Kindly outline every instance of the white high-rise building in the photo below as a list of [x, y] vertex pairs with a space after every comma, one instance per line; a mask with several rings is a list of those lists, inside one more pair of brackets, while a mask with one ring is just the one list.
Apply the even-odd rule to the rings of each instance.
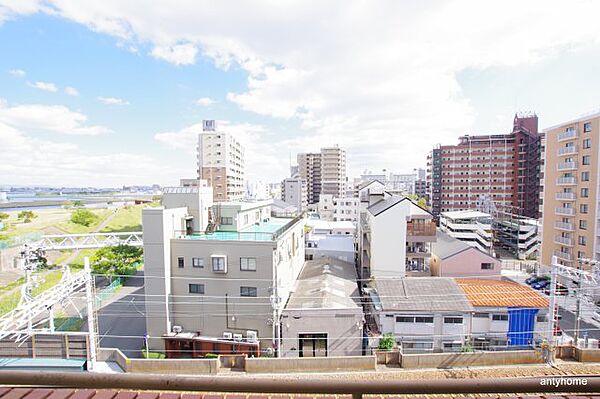
[[307, 191], [307, 185], [306, 180], [299, 178], [293, 177], [284, 179], [281, 186], [281, 196], [283, 201], [291, 205], [294, 205], [300, 212], [306, 209], [308, 204]]
[[209, 186], [213, 188], [214, 202], [232, 201], [238, 201], [243, 199], [246, 190], [245, 183], [245, 170], [244, 147], [229, 133], [218, 131], [215, 120], [203, 120], [203, 132], [199, 134], [197, 151], [198, 155], [198, 179], [202, 179], [206, 180]]

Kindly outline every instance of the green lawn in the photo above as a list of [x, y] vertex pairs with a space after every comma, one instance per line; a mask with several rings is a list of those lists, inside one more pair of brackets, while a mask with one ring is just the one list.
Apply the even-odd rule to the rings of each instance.
[[145, 350], [142, 350], [142, 354], [143, 358], [148, 359], [163, 359], [165, 358], [165, 354], [164, 353], [156, 352], [148, 352], [147, 354]]
[[70, 219], [70, 214], [68, 219], [55, 225], [58, 228], [68, 234], [84, 234], [89, 233], [97, 229], [104, 219], [110, 215], [112, 211], [105, 209], [90, 209], [94, 214], [98, 216], [97, 221], [89, 226], [85, 226], [71, 222]]
[[102, 232], [119, 232], [142, 231], [142, 209], [148, 206], [145, 204], [140, 205], [135, 205], [123, 207], [118, 209], [115, 216], [112, 219], [102, 230]]
[[0, 316], [5, 314], [16, 308], [21, 297], [21, 290], [17, 290], [11, 294], [0, 296]]
[[[31, 293], [33, 297], [37, 296], [43, 292], [53, 287], [60, 282], [63, 274], [62, 270], [54, 270], [46, 273], [46, 274], [41, 273], [37, 274], [39, 279], [39, 284], [32, 289]], [[43, 276], [39, 275], [43, 274]]]
[[[90, 260], [97, 250], [98, 249], [84, 249], [80, 250], [78, 255], [69, 265], [73, 271], [77, 271], [83, 269], [84, 263], [84, 257], [89, 256]], [[57, 265], [62, 264], [72, 255], [73, 251], [63, 251], [60, 256], [55, 259], [53, 264]]]

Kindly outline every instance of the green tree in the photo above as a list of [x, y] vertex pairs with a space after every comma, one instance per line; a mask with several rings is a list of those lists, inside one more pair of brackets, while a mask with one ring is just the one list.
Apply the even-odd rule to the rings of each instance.
[[85, 226], [89, 226], [97, 220], [98, 216], [89, 210], [87, 209], [78, 209], [71, 213], [71, 222], [81, 225]]
[[414, 202], [420, 207], [424, 209], [428, 209], [427, 203], [426, 199], [418, 196], [414, 194], [410, 194], [406, 196]]
[[395, 347], [395, 339], [393, 335], [394, 334], [386, 333], [388, 334], [384, 334], [382, 338], [380, 339], [378, 347], [379, 350], [390, 351]]
[[4, 212], [0, 212], [0, 222], [8, 219], [9, 218], [9, 214]]
[[127, 245], [119, 245], [112, 247], [106, 247], [102, 248], [95, 253], [91, 260], [92, 269], [94, 273], [99, 274], [106, 275], [110, 277], [117, 276], [127, 276], [135, 274], [137, 265], [143, 261], [143, 252], [141, 248]]
[[23, 220], [24, 223], [27, 223], [32, 222], [30, 221], [38, 216], [32, 211], [30, 210], [24, 210], [26, 211], [22, 211], [17, 215], [18, 219]]
[[74, 202], [72, 203], [74, 207], [83, 207], [84, 205], [83, 201], [79, 200], [74, 200], [76, 201], [72, 201]]

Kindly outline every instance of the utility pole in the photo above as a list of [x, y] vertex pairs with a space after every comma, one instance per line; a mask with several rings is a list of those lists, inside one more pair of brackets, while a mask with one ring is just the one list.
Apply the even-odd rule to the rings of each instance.
[[582, 259], [578, 259], [578, 268], [580, 272], [578, 274], [578, 287], [576, 290], [576, 315], [575, 320], [574, 343], [577, 348], [580, 333], [581, 317], [581, 297], [583, 292], [582, 290], [583, 278], [583, 274], [581, 273], [582, 269]]
[[557, 315], [556, 308], [556, 283], [558, 270], [557, 266], [558, 260], [556, 256], [552, 256], [551, 263], [551, 275], [550, 290], [549, 313], [549, 326], [547, 334], [548, 334], [548, 343], [552, 346], [554, 346], [554, 332], [556, 324]]
[[97, 350], [96, 345], [96, 327], [94, 309], [93, 283], [90, 266], [89, 257], [84, 257], [85, 285], [87, 309], [88, 329], [88, 341], [89, 349], [88, 347], [89, 359], [88, 370], [93, 371], [95, 367]]

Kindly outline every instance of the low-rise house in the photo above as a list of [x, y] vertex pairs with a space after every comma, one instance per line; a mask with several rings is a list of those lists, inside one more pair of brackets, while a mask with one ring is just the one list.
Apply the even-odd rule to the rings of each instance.
[[282, 355], [289, 357], [357, 356], [363, 355], [362, 343], [364, 319], [354, 265], [337, 259], [323, 257], [306, 262], [283, 311], [281, 319], [282, 338]]
[[475, 310], [472, 321], [471, 332], [473, 336], [473, 344], [476, 349], [501, 349], [511, 347], [528, 347], [542, 340], [546, 335], [548, 326], [547, 313], [549, 304], [547, 299], [530, 287], [509, 281], [498, 281], [486, 279], [456, 279], [457, 283], [466, 295], [469, 302]]
[[355, 224], [349, 221], [328, 221], [320, 219], [308, 219], [306, 222], [306, 226], [308, 227], [311, 233], [315, 234], [338, 235], [346, 235], [354, 237], [356, 233], [356, 228]]
[[431, 275], [441, 277], [466, 277], [477, 278], [481, 277], [499, 279], [501, 278], [501, 262], [497, 259], [482, 251], [476, 247], [472, 246], [465, 242], [457, 239], [444, 232], [437, 231], [437, 240], [432, 245], [432, 252], [430, 262]]
[[306, 240], [305, 255], [307, 260], [317, 259], [323, 257], [329, 257], [341, 260], [353, 264], [355, 263], [355, 254], [354, 237], [349, 235], [316, 234], [312, 233], [306, 234]]
[[458, 286], [453, 279], [433, 277], [397, 278], [375, 280], [373, 286], [365, 289], [370, 298], [368, 313], [373, 316], [366, 319], [375, 324], [375, 333], [382, 334], [393, 334], [403, 353], [424, 352], [456, 351], [461, 350], [468, 339], [472, 314], [474, 310], [463, 292]]

